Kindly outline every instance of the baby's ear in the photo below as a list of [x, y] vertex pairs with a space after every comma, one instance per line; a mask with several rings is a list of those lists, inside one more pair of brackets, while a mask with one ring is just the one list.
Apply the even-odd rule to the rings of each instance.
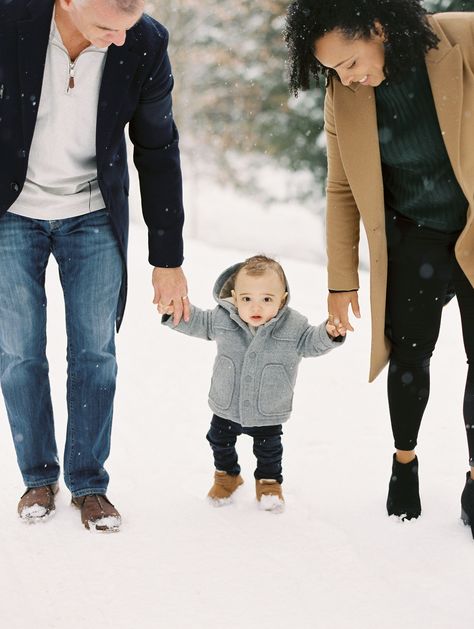
[[285, 292], [283, 296], [281, 302], [281, 306], [279, 307], [283, 307], [283, 305], [284, 305], [286, 301], [288, 296], [288, 292]]
[[231, 292], [231, 296], [233, 301], [233, 303], [236, 307], [236, 297], [235, 292], [232, 288]]

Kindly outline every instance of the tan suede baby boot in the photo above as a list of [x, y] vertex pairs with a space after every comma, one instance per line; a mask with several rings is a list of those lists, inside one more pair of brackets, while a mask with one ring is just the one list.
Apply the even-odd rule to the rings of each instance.
[[274, 479], [256, 479], [256, 494], [258, 505], [261, 510], [269, 511], [275, 514], [281, 513], [284, 511], [285, 505], [281, 484]]
[[214, 483], [208, 493], [208, 498], [214, 506], [223, 506], [232, 502], [231, 496], [244, 481], [240, 475], [231, 475], [224, 471], [216, 470], [214, 476]]

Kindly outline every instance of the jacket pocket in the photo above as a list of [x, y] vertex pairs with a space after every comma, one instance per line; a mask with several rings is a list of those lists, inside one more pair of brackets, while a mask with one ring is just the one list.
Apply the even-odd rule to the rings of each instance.
[[279, 364], [269, 364], [264, 367], [261, 378], [258, 396], [258, 410], [262, 415], [275, 416], [289, 413], [292, 409], [293, 392], [293, 388], [283, 365]]
[[235, 384], [235, 369], [233, 361], [229, 358], [225, 356], [218, 356], [215, 362], [209, 394], [209, 399], [217, 406], [223, 410], [228, 409], [231, 405]]

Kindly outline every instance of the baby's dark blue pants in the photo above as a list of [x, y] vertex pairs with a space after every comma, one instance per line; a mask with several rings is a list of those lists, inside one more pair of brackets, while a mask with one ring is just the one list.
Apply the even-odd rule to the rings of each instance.
[[238, 456], [235, 446], [238, 436], [243, 433], [253, 437], [253, 451], [257, 460], [257, 466], [253, 476], [257, 479], [275, 479], [279, 484], [283, 482], [282, 469], [282, 461], [283, 449], [281, 439], [283, 433], [281, 424], [277, 425], [253, 427], [243, 427], [238, 423], [213, 415], [207, 437], [213, 451], [215, 468], [231, 475], [238, 475], [241, 469], [238, 463]]

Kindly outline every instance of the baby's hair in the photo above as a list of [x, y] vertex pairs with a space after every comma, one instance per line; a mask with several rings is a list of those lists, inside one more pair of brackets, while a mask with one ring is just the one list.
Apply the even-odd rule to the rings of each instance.
[[233, 286], [235, 286], [235, 282], [238, 275], [241, 271], [245, 271], [248, 275], [255, 276], [259, 276], [263, 274], [268, 270], [274, 271], [280, 279], [283, 285], [285, 290], [287, 290], [287, 282], [285, 274], [281, 265], [275, 260], [264, 255], [255, 255], [245, 260], [233, 274]]

